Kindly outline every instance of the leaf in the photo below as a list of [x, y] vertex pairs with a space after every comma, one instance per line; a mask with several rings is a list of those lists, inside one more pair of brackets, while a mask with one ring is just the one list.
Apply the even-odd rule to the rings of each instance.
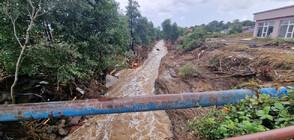
[[256, 115], [261, 117], [262, 116], [264, 115], [264, 111], [262, 110], [258, 110], [256, 113]]
[[243, 116], [245, 113], [243, 112], [236, 112], [239, 114]]
[[273, 121], [273, 117], [270, 115], [266, 115], [265, 117], [272, 121]]
[[288, 101], [286, 102], [280, 102], [285, 105], [289, 105], [291, 103]]
[[276, 111], [280, 111], [275, 107], [271, 107], [271, 110]]
[[278, 102], [274, 104], [275, 107], [281, 110], [285, 109], [284, 108], [284, 107], [280, 102], [279, 104]]
[[283, 110], [280, 114], [280, 116], [282, 116], [284, 118], [288, 117], [287, 116], [287, 110]]
[[251, 98], [247, 95], [245, 95], [245, 99], [248, 100]]
[[268, 106], [264, 108], [264, 114], [267, 114], [265, 115], [269, 114], [270, 108], [270, 106]]
[[276, 124], [279, 124], [280, 121], [284, 121], [286, 119], [283, 118], [279, 118], [274, 120], [277, 122], [279, 122]]

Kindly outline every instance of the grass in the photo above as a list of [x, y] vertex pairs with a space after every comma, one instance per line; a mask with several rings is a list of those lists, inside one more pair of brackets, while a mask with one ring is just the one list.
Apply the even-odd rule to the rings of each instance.
[[197, 71], [193, 68], [196, 67], [191, 63], [189, 63], [183, 66], [183, 67], [179, 69], [178, 76], [182, 79], [187, 79], [195, 75], [196, 73], [197, 75]]
[[233, 50], [236, 51], [240, 52], [249, 50], [251, 48], [247, 46], [238, 46], [236, 47], [232, 47]]
[[284, 39], [280, 38], [276, 39], [268, 38], [254, 38], [253, 40], [255, 41], [266, 42], [281, 43], [287, 42], [294, 43], [294, 39]]
[[238, 33], [228, 34], [218, 33], [215, 33], [207, 35], [207, 38], [213, 38], [217, 37], [224, 38], [231, 38], [242, 37], [243, 38], [248, 37], [248, 38], [253, 36], [253, 33]]
[[293, 62], [294, 64], [294, 55], [283, 55], [284, 59], [290, 62]]

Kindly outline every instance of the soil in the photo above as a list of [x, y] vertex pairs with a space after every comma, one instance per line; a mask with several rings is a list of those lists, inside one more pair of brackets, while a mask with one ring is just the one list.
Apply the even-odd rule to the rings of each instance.
[[[169, 43], [165, 45], [169, 51], [167, 52], [162, 41], [155, 47], [147, 59], [148, 47], [144, 49], [139, 48], [137, 54], [140, 54], [141, 59], [134, 61], [142, 65], [135, 69], [129, 69], [118, 72], [116, 75], [120, 79], [108, 90], [105, 86], [105, 79], [95, 77], [90, 80], [77, 79], [76, 81], [71, 81], [65, 85], [58, 85], [50, 75], [40, 75], [35, 77], [31, 77], [23, 75], [17, 88], [17, 99], [18, 103], [42, 102], [81, 99], [119, 97], [141, 95], [168, 94], [180, 94], [188, 92], [201, 92], [208, 91], [227, 90], [235, 88], [249, 88], [255, 90], [261, 87], [278, 87], [282, 86], [293, 85], [294, 83], [286, 80], [294, 80], [294, 50], [290, 50], [294, 43], [275, 43], [248, 41], [240, 41], [240, 38], [231, 38], [227, 39], [212, 39], [212, 43], [205, 43], [201, 47], [188, 52], [183, 52], [177, 49], [177, 45]], [[29, 139], [59, 139], [63, 138], [70, 139], [101, 139], [105, 138], [112, 139], [198, 139], [189, 135], [192, 130], [187, 126], [186, 121], [195, 118], [200, 119], [211, 108], [206, 108], [198, 109], [195, 108], [191, 109], [186, 109], [163, 111], [118, 114], [95, 116], [88, 116], [52, 119], [49, 120], [45, 119], [26, 121], [0, 123], [0, 138], [5, 139], [16, 139], [20, 138]], [[9, 77], [4, 79], [0, 79], [0, 85], [1, 91], [0, 103], [4, 104], [9, 102], [9, 86], [12, 83], [13, 77]], [[193, 73], [187, 78], [179, 78], [179, 71], [187, 64], [192, 65]], [[144, 58], [148, 60], [143, 63]], [[108, 73], [114, 70], [109, 69]]]
[[[294, 51], [284, 45], [284, 44], [276, 46], [267, 46], [254, 41], [239, 43], [235, 41], [238, 39], [225, 39], [227, 41], [223, 43], [223, 39], [214, 39], [214, 42], [203, 44], [201, 48], [195, 49], [189, 52], [185, 53], [177, 49], [177, 45], [167, 44], [169, 52], [162, 60], [159, 70], [159, 75], [155, 83], [155, 94], [179, 94], [187, 92], [199, 92], [210, 91], [229, 90], [235, 88], [248, 88], [256, 90], [260, 87], [286, 86], [294, 83], [282, 82], [285, 80], [289, 80], [294, 79]], [[173, 127], [173, 139], [198, 139], [189, 135], [192, 130], [187, 125], [186, 121], [195, 118], [200, 119], [210, 108], [201, 109], [191, 109], [171, 110], [167, 111]], [[191, 76], [185, 79], [179, 78], [178, 74], [181, 68], [187, 64], [192, 64], [196, 74], [189, 75]], [[259, 43], [259, 45], [252, 48], [249, 46], [253, 43]]]

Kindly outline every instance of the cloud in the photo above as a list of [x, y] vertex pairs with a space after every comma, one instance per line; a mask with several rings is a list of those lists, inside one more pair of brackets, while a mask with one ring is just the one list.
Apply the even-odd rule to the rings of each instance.
[[[218, 20], [231, 21], [234, 19], [239, 19], [243, 20], [248, 19], [253, 19], [253, 13], [277, 8], [285, 6], [294, 4], [294, 0], [136, 0], [139, 2], [141, 14], [146, 17], [153, 22], [155, 26], [159, 26], [164, 19], [169, 18], [177, 22], [181, 26], [190, 26], [198, 24], [207, 23], [211, 21], [216, 19]], [[120, 6], [125, 12], [125, 8], [128, 4], [128, 0], [116, 0], [122, 5]]]
[[[172, 18], [173, 16], [174, 15], [188, 12], [189, 8], [196, 5], [204, 3], [206, 3], [211, 0], [156, 0], [150, 1], [152, 0], [138, 0], [140, 7], [141, 5], [140, 10], [143, 16], [145, 16], [152, 20], [157, 25], [159, 25], [164, 19], [168, 18]], [[120, 7], [124, 9], [124, 8], [127, 4], [127, 0], [117, 0], [121, 5]], [[186, 17], [182, 17], [181, 19], [185, 18]]]
[[220, 3], [219, 10], [223, 12], [232, 12], [240, 10], [255, 9], [259, 9], [261, 7], [267, 8], [268, 5], [272, 5], [268, 8], [271, 9], [272, 6], [277, 5], [277, 6], [283, 4], [285, 5], [290, 4], [294, 2], [294, 0], [222, 0]]
[[219, 10], [227, 12], [238, 10], [253, 8], [255, 6], [257, 1], [255, 0], [223, 0], [219, 7]]

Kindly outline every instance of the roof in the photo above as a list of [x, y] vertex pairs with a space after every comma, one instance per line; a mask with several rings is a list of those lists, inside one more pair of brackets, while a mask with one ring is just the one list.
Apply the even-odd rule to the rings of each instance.
[[289, 5], [291, 6], [287, 6], [279, 8], [268, 10], [260, 12], [254, 13], [253, 12], [254, 15], [257, 14], [268, 12], [275, 11], [283, 9], [288, 9], [286, 8], [294, 7], [294, 5]]

